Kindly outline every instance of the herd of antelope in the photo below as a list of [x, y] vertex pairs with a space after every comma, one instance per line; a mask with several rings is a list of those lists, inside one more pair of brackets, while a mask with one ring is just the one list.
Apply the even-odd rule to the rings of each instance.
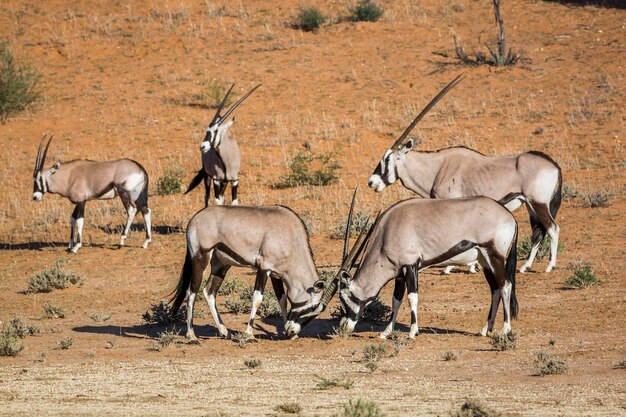
[[[391, 321], [379, 337], [386, 338], [393, 331], [400, 305], [406, 291], [410, 307], [410, 337], [417, 335], [418, 279], [419, 271], [434, 265], [446, 265], [445, 274], [455, 265], [481, 266], [491, 292], [491, 303], [482, 335], [492, 331], [500, 301], [504, 311], [503, 333], [511, 331], [510, 318], [516, 318], [518, 310], [515, 289], [518, 226], [511, 213], [524, 203], [530, 215], [532, 248], [520, 270], [523, 274], [530, 267], [546, 234], [551, 238], [550, 259], [545, 272], [550, 272], [556, 264], [559, 230], [555, 219], [560, 206], [562, 180], [560, 166], [548, 155], [535, 151], [513, 156], [492, 157], [464, 147], [454, 147], [432, 151], [413, 151], [415, 141], [407, 136], [431, 108], [463, 79], [459, 75], [435, 96], [384, 154], [368, 181], [368, 186], [378, 193], [398, 180], [421, 197], [398, 202], [381, 213], [367, 230], [362, 230], [350, 250], [349, 243], [355, 195], [352, 199], [346, 227], [341, 265], [334, 278], [326, 282], [319, 278], [303, 221], [295, 212], [284, 206], [238, 206], [237, 191], [241, 156], [237, 142], [227, 134], [235, 119], [225, 122], [235, 109], [261, 85], [256, 86], [222, 114], [234, 84], [221, 101], [200, 145], [203, 166], [189, 185], [187, 193], [204, 181], [205, 187], [205, 208], [196, 213], [188, 223], [186, 234], [187, 249], [178, 284], [171, 301], [171, 314], [175, 315], [186, 300], [187, 312], [187, 338], [196, 341], [193, 325], [193, 307], [206, 270], [210, 266], [210, 275], [203, 294], [221, 336], [228, 337], [229, 333], [217, 310], [216, 295], [231, 266], [253, 268], [256, 274], [250, 317], [245, 332], [252, 336], [255, 314], [261, 304], [266, 283], [270, 279], [281, 309], [285, 336], [292, 337], [326, 308], [335, 293], [339, 292], [341, 318], [340, 328], [351, 334], [365, 309], [389, 281], [394, 280]], [[148, 206], [148, 174], [140, 164], [130, 159], [100, 162], [84, 160], [57, 162], [46, 171], [44, 167], [52, 137], [40, 141], [35, 165], [33, 199], [39, 202], [47, 192], [67, 197], [76, 206], [71, 217], [71, 230], [68, 250], [76, 254], [82, 244], [85, 203], [90, 200], [120, 197], [128, 215], [120, 241], [123, 246], [136, 213], [141, 211], [145, 224], [146, 237], [144, 249], [151, 243], [151, 212]], [[232, 205], [224, 205], [224, 192], [231, 183]], [[214, 206], [209, 206], [211, 182], [214, 187]]]

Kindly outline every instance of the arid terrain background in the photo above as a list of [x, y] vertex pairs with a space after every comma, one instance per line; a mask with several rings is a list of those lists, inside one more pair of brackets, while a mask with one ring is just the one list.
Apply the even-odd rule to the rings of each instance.
[[[281, 415], [279, 404], [298, 403], [302, 415], [334, 415], [351, 399], [374, 401], [386, 415], [446, 415], [473, 398], [508, 416], [555, 415], [623, 416], [626, 412], [625, 251], [624, 107], [625, 103], [626, 10], [568, 2], [525, 0], [503, 2], [508, 45], [527, 59], [513, 67], [465, 66], [454, 59], [453, 35], [470, 51], [487, 51], [497, 35], [490, 1], [413, 0], [381, 1], [386, 14], [376, 23], [346, 23], [347, 2], [164, 0], [134, 1], [1, 1], [0, 38], [7, 40], [15, 58], [42, 73], [43, 100], [0, 125], [0, 322], [18, 317], [41, 332], [23, 340], [24, 350], [16, 357], [0, 357], [0, 415]], [[333, 336], [332, 307], [293, 341], [279, 336], [280, 319], [256, 320], [257, 343], [241, 346], [219, 337], [204, 301], [197, 302], [196, 332], [202, 343], [190, 346], [181, 334], [169, 348], [153, 349], [165, 327], [145, 325], [141, 315], [175, 289], [185, 252], [185, 222], [203, 206], [203, 192], [157, 196], [156, 183], [168, 170], [182, 169], [186, 185], [201, 166], [198, 146], [214, 111], [208, 107], [208, 86], [234, 84], [237, 97], [259, 83], [264, 84], [238, 110], [231, 132], [244, 152], [239, 190], [241, 204], [283, 204], [298, 212], [308, 225], [317, 266], [338, 266], [342, 242], [329, 237], [345, 219], [353, 187], [359, 187], [356, 211], [372, 213], [412, 194], [396, 184], [379, 195], [367, 188], [367, 179], [384, 152], [422, 108], [445, 84], [463, 71], [467, 78], [435, 107], [414, 131], [423, 151], [462, 144], [489, 155], [509, 155], [533, 149], [550, 154], [562, 167], [566, 195], [558, 217], [563, 247], [555, 271], [545, 274], [546, 258], [537, 260], [532, 272], [516, 277], [520, 314], [512, 326], [519, 336], [515, 349], [494, 351], [488, 339], [477, 336], [487, 313], [490, 292], [482, 274], [468, 275], [463, 268], [448, 277], [433, 268], [421, 274], [419, 317], [422, 333], [368, 370], [363, 359], [366, 346], [376, 344], [384, 323], [362, 321], [349, 339]], [[140, 215], [124, 249], [116, 248], [125, 214], [119, 200], [86, 204], [85, 245], [76, 256], [66, 254], [72, 204], [56, 195], [45, 195], [43, 203], [32, 202], [32, 171], [39, 141], [43, 133], [55, 134], [46, 164], [80, 158], [100, 160], [128, 157], [143, 163], [151, 178], [149, 203], [153, 210], [154, 238], [151, 248], [144, 250]], [[307, 147], [313, 155], [330, 154], [339, 165], [337, 181], [327, 187], [273, 188], [289, 170], [289, 160]], [[83, 277], [82, 285], [40, 294], [25, 293], [30, 277], [65, 257], [65, 267]], [[328, 24], [313, 34], [293, 27], [300, 6], [317, 5], [328, 17]], [[582, 260], [590, 264], [601, 285], [579, 290], [568, 289], [564, 282]], [[553, 354], [567, 365], [567, 373], [540, 377], [534, 355], [538, 350]], [[218, 298], [227, 328], [243, 332], [248, 315], [228, 313]], [[353, 380], [352, 388], [318, 389], [321, 379]], [[524, 208], [515, 213], [520, 225], [520, 240], [531, 233]], [[65, 318], [44, 319], [45, 304], [65, 309]], [[233, 269], [227, 277], [253, 283], [251, 270]], [[407, 302], [400, 311], [400, 330], [407, 334], [409, 318]], [[594, 196], [609, 197], [603, 207], [589, 207]], [[262, 364], [253, 370], [243, 362], [258, 358]], [[382, 291], [382, 300], [390, 305], [391, 287]], [[58, 346], [69, 337], [73, 342], [68, 350]]]

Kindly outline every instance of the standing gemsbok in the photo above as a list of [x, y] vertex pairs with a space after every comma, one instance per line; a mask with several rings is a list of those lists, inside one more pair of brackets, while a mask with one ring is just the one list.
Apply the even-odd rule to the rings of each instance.
[[205, 185], [205, 208], [209, 205], [211, 181], [214, 187], [214, 198], [215, 204], [220, 205], [224, 204], [224, 194], [228, 183], [231, 182], [232, 205], [237, 205], [238, 176], [241, 162], [241, 154], [236, 141], [229, 136], [228, 130], [232, 126], [234, 119], [224, 124], [224, 122], [237, 107], [262, 84], [257, 85], [230, 107], [224, 115], [220, 114], [234, 86], [234, 83], [224, 97], [206, 131], [205, 136], [199, 147], [202, 153], [202, 167], [191, 182], [185, 194], [191, 191], [203, 181]]
[[[307, 231], [301, 219], [291, 210], [282, 206], [211, 206], [196, 213], [189, 223], [187, 229], [187, 251], [179, 281], [172, 300], [171, 314], [175, 315], [187, 297], [187, 338], [197, 340], [193, 328], [193, 311], [196, 295], [199, 290], [205, 269], [210, 265], [210, 277], [203, 294], [221, 336], [228, 337], [228, 331], [216, 309], [216, 296], [227, 272], [232, 266], [249, 267], [257, 271], [250, 316], [246, 329], [248, 335], [252, 336], [254, 317], [261, 303], [266, 282], [270, 278], [280, 306], [285, 326], [285, 333], [289, 336], [295, 335], [323, 310], [322, 299], [325, 282], [319, 279], [309, 244]], [[287, 313], [287, 299], [291, 310]]]
[[33, 200], [41, 201], [46, 192], [60, 195], [69, 199], [75, 206], [71, 219], [71, 233], [68, 249], [75, 254], [82, 245], [82, 232], [84, 221], [85, 203], [90, 200], [101, 199], [111, 199], [119, 196], [128, 214], [128, 218], [120, 239], [120, 246], [123, 246], [137, 211], [141, 212], [144, 217], [146, 237], [143, 247], [147, 248], [151, 240], [151, 213], [148, 207], [148, 176], [146, 170], [138, 163], [129, 159], [122, 159], [111, 161], [74, 160], [62, 163], [57, 162], [49, 169], [44, 171], [45, 160], [52, 137], [48, 141], [42, 156], [41, 151], [46, 135], [40, 142], [33, 175], [34, 181]]
[[460, 75], [444, 88], [422, 111], [393, 145], [385, 153], [368, 181], [368, 186], [379, 193], [399, 179], [404, 187], [415, 192], [423, 198], [452, 198], [484, 195], [494, 199], [513, 211], [525, 202], [529, 213], [532, 230], [532, 248], [524, 265], [520, 268], [520, 272], [525, 272], [532, 264], [541, 243], [547, 232], [551, 240], [550, 258], [545, 272], [550, 272], [556, 264], [559, 233], [559, 228], [555, 219], [561, 203], [562, 174], [559, 165], [549, 156], [536, 150], [513, 156], [492, 157], [464, 147], [453, 147], [432, 152], [422, 151], [410, 152], [415, 144], [412, 138], [405, 142], [406, 137], [420, 120], [446, 93], [460, 82]]
[[484, 335], [492, 331], [499, 303], [503, 302], [504, 316], [503, 333], [511, 330], [510, 319], [517, 317], [518, 308], [515, 291], [515, 273], [517, 234], [517, 224], [511, 213], [494, 200], [486, 197], [472, 197], [446, 200], [426, 199], [411, 199], [402, 201], [389, 208], [380, 216], [373, 229], [361, 262], [352, 279], [348, 272], [343, 271], [344, 289], [340, 290], [341, 314], [341, 327], [352, 333], [363, 310], [389, 281], [395, 279], [391, 322], [380, 337], [386, 338], [393, 330], [399, 309], [406, 287], [411, 311], [411, 324], [409, 337], [413, 338], [418, 332], [417, 316], [418, 300], [418, 271], [432, 265], [474, 248], [478, 250], [478, 258], [491, 291], [491, 304], [486, 325], [479, 334]]

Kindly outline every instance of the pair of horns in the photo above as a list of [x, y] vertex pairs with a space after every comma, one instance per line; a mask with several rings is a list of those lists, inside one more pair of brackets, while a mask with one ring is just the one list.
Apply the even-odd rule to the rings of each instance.
[[402, 146], [404, 141], [408, 135], [414, 128], [418, 123], [437, 103], [441, 99], [452, 89], [457, 85], [463, 80], [464, 75], [463, 73], [458, 76], [439, 92], [428, 104], [419, 114], [412, 122], [404, 132], [396, 141], [390, 149], [398, 149]]
[[44, 141], [48, 135], [44, 134], [40, 142], [36, 159], [34, 172], [33, 175], [34, 176], [44, 167], [45, 161], [47, 154], [53, 135], [51, 135], [47, 143], [42, 157], [41, 153]]
[[[366, 245], [378, 220], [378, 216], [373, 224], [368, 228], [362, 228], [358, 236], [351, 249], [348, 252], [350, 232], [352, 224], [352, 217], [357, 190], [355, 188], [352, 199], [344, 236], [344, 243], [341, 266], [337, 273], [327, 285], [323, 295], [321, 303], [324, 310], [338, 289], [342, 273], [349, 271], [353, 268]], [[368, 216], [365, 224], [368, 225], [371, 216]]]
[[238, 106], [258, 88], [262, 85], [259, 84], [253, 88], [228, 109], [226, 113], [222, 117], [220, 114], [231, 93], [233, 88], [234, 88], [235, 84], [232, 84], [230, 88], [222, 100], [213, 119], [210, 124], [210, 127], [217, 123], [219, 123], [227, 118]]

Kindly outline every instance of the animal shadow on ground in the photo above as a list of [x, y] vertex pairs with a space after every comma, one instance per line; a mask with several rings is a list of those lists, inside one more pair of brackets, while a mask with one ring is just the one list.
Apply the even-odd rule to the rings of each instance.
[[47, 248], [67, 247], [68, 243], [66, 242], [33, 242], [17, 243], [13, 244], [9, 243], [0, 243], [0, 251], [5, 250], [9, 251], [14, 250], [43, 250]]
[[[155, 225], [157, 226], [152, 225], [152, 230], [153, 234], [165, 235], [176, 234], [181, 234], [185, 232], [185, 227], [183, 226]], [[123, 229], [123, 225], [119, 225], [113, 226], [107, 225], [103, 226], [99, 225], [94, 227], [107, 234], [114, 235], [121, 235]], [[145, 229], [144, 225], [140, 224], [133, 224], [130, 229], [130, 232], [139, 232], [143, 233]]]

